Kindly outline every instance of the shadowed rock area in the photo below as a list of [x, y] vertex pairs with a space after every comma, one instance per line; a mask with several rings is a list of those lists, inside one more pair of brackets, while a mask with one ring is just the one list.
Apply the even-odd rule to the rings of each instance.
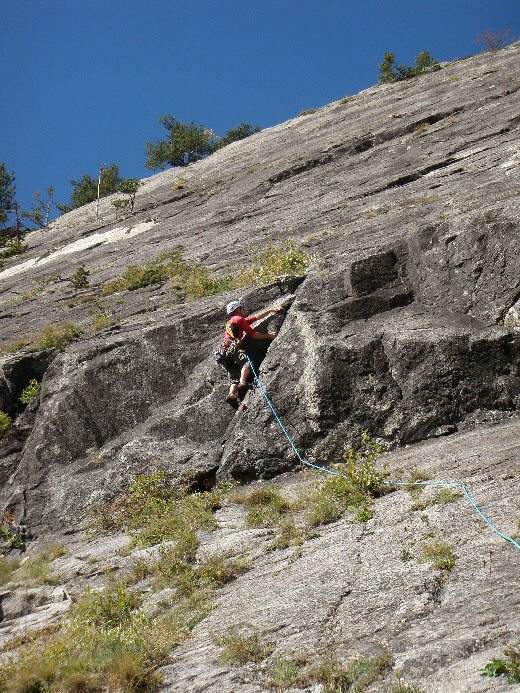
[[[70, 546], [70, 558], [61, 558], [65, 585], [0, 592], [0, 646], [27, 629], [55, 623], [82, 588], [103, 585], [102, 567], [123, 570], [125, 560], [113, 557], [129, 538], [85, 539], [80, 524], [93, 507], [117, 498], [136, 474], [160, 471], [196, 490], [209, 489], [218, 481], [256, 482], [279, 476], [289, 495], [304, 482], [295, 455], [257, 387], [243, 412], [225, 405], [227, 378], [212, 357], [222, 338], [226, 302], [240, 294], [252, 311], [284, 304], [286, 313], [264, 320], [256, 329], [280, 331], [261, 364], [262, 382], [302, 455], [322, 465], [335, 460], [367, 430], [394, 450], [388, 457], [393, 479], [426, 468], [438, 480], [468, 482], [485, 509], [508, 535], [518, 535], [520, 358], [520, 43], [493, 54], [487, 53], [443, 66], [441, 71], [400, 83], [374, 87], [238, 142], [185, 169], [171, 169], [143, 181], [132, 216], [118, 219], [110, 198], [101, 199], [99, 220], [92, 203], [27, 236], [29, 250], [0, 269], [1, 344], [0, 407], [15, 421], [0, 440], [0, 511], [26, 543], [57, 535]], [[482, 679], [477, 670], [520, 635], [517, 588], [520, 551], [490, 531], [465, 497], [422, 513], [410, 510], [407, 491], [397, 490], [376, 500], [373, 519], [363, 524], [344, 519], [329, 525], [300, 548], [266, 553], [270, 531], [246, 528], [241, 507], [225, 507], [217, 512], [217, 529], [203, 538], [198, 557], [216, 550], [252, 557], [252, 569], [222, 590], [212, 613], [202, 620], [163, 670], [165, 691], [269, 691], [267, 665], [223, 666], [213, 635], [233, 626], [250, 626], [276, 645], [271, 657], [304, 654], [310, 661], [331, 647], [342, 657], [391, 651], [394, 663], [369, 690], [391, 691], [399, 670], [424, 691], [511, 691], [501, 679]], [[218, 276], [239, 272], [267, 244], [290, 239], [313, 257], [305, 277], [284, 276], [262, 285], [185, 302], [171, 280], [109, 294], [101, 288], [133, 265], [145, 265], [162, 254], [179, 251], [191, 266], [202, 264]], [[403, 560], [426, 531], [451, 540], [458, 561], [446, 582], [423, 562]], [[50, 324], [75, 323], [83, 333], [67, 347], [30, 351], [22, 346]], [[90, 287], [77, 291], [67, 280], [82, 263], [90, 270]], [[25, 408], [19, 396], [32, 378], [42, 383], [37, 395]], [[99, 554], [103, 566], [89, 570], [86, 557]], [[93, 320], [106, 315], [107, 325], [98, 331]]]

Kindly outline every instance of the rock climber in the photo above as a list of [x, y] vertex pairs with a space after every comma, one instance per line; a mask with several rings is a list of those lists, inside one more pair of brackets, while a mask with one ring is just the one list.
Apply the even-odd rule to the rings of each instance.
[[233, 407], [238, 407], [238, 397], [243, 395], [247, 391], [249, 378], [251, 374], [251, 367], [247, 359], [246, 353], [253, 344], [250, 340], [272, 340], [277, 336], [277, 332], [259, 332], [254, 329], [251, 324], [274, 313], [282, 313], [286, 311], [282, 306], [272, 309], [263, 311], [249, 316], [241, 300], [234, 300], [227, 304], [226, 309], [228, 317], [222, 348], [219, 353], [224, 357], [219, 361], [228, 372], [232, 381], [226, 401]]

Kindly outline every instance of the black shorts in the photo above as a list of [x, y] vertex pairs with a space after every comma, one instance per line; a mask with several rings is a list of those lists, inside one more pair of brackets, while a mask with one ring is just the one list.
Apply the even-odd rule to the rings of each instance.
[[228, 364], [224, 366], [229, 375], [232, 382], [237, 383], [240, 381], [241, 371], [244, 365], [248, 363], [247, 357], [245, 352], [241, 349], [235, 349], [232, 355], [232, 361]]

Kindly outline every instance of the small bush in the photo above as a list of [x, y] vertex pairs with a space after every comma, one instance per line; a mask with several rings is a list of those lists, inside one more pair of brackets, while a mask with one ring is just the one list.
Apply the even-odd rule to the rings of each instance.
[[379, 465], [378, 458], [386, 449], [383, 444], [370, 438], [367, 432], [363, 433], [361, 449], [348, 448], [337, 463], [331, 465], [333, 469], [338, 471], [341, 475], [328, 477], [324, 482], [310, 493], [307, 499], [307, 520], [312, 527], [336, 521], [348, 512], [354, 513], [357, 520], [364, 523], [373, 517], [372, 512], [369, 507], [372, 499], [386, 492], [388, 488], [383, 483], [388, 475], [385, 464]]
[[455, 564], [456, 557], [453, 551], [453, 547], [449, 543], [442, 541], [433, 542], [423, 547], [422, 555], [423, 559], [431, 563], [437, 569], [449, 572], [451, 571]]
[[88, 588], [74, 608], [73, 613], [78, 622], [82, 622], [90, 626], [96, 626], [100, 628], [109, 628], [121, 626], [129, 622], [132, 618], [133, 612], [140, 606], [141, 600], [137, 593], [128, 591], [124, 586], [115, 584], [100, 592], [93, 592]]
[[362, 509], [355, 513], [355, 518], [358, 522], [363, 523], [367, 522], [373, 518], [373, 513], [371, 509], [367, 508], [362, 508]]
[[289, 657], [276, 657], [273, 662], [270, 668], [270, 677], [267, 683], [270, 687], [280, 690], [296, 687], [298, 683], [302, 669], [306, 663], [306, 658], [301, 656]]
[[509, 684], [520, 683], [520, 647], [511, 647], [503, 650], [506, 659], [497, 659], [493, 660], [484, 666], [482, 670], [480, 671], [481, 675], [491, 677], [506, 676]]
[[276, 280], [279, 276], [290, 275], [301, 276], [305, 274], [312, 258], [306, 253], [292, 240], [287, 241], [269, 245], [254, 259], [253, 266], [240, 272], [236, 280], [236, 286], [241, 287], [253, 284], [267, 283]]
[[4, 412], [5, 411], [0, 410], [0, 438], [2, 438], [5, 433], [9, 428], [12, 424], [12, 420], [9, 415]]
[[214, 512], [219, 506], [220, 501], [216, 493], [203, 493], [183, 494], [179, 488], [171, 485], [164, 473], [158, 472], [148, 475], [137, 475], [126, 492], [112, 504], [99, 506], [93, 511], [92, 522], [94, 528], [106, 531], [128, 530], [134, 533], [134, 543], [143, 546], [155, 545], [167, 541], [179, 540], [191, 556], [198, 546], [195, 532], [199, 529], [212, 529], [215, 525]]
[[274, 644], [262, 641], [259, 635], [255, 633], [247, 635], [235, 629], [231, 629], [224, 635], [215, 639], [215, 643], [223, 648], [220, 657], [223, 662], [235, 665], [241, 666], [250, 662], [261, 662], [271, 655], [274, 649]]
[[12, 240], [7, 243], [4, 250], [0, 251], [0, 260], [7, 259], [16, 255], [22, 254], [26, 252], [29, 248], [29, 246], [20, 241], [16, 240]]
[[28, 384], [23, 390], [19, 399], [22, 404], [27, 404], [35, 397], [38, 392], [40, 388], [40, 384], [36, 379], [31, 379]]
[[109, 315], [105, 312], [101, 312], [92, 314], [92, 328], [94, 332], [100, 331], [112, 325], [112, 321]]
[[406, 562], [414, 559], [414, 555], [409, 549], [405, 548], [402, 548], [400, 554], [400, 559], [404, 562]]
[[269, 486], [247, 491], [237, 489], [228, 496], [230, 501], [244, 505], [249, 508], [246, 518], [246, 523], [248, 527], [274, 526], [280, 523], [283, 519], [292, 509], [292, 504], [283, 496], [278, 486]]
[[378, 466], [378, 459], [387, 449], [384, 443], [371, 438], [366, 430], [362, 435], [362, 444], [360, 449], [350, 448], [343, 453], [342, 460], [336, 467], [343, 472], [351, 483], [355, 491], [368, 494], [375, 497], [382, 495], [386, 490], [383, 482], [388, 476], [388, 471], [386, 465]]
[[[23, 541], [20, 535], [12, 532], [8, 527], [3, 524], [0, 524], [0, 540], [8, 543], [10, 548], [21, 548], [23, 545]], [[10, 525], [11, 518], [4, 513], [4, 521], [8, 521]]]
[[29, 351], [39, 351], [51, 348], [63, 349], [70, 343], [78, 338], [82, 332], [81, 328], [69, 322], [61, 325], [48, 325], [31, 343]]
[[476, 43], [482, 45], [484, 51], [495, 52], [508, 45], [515, 40], [512, 35], [512, 30], [509, 28], [494, 32], [490, 29], [486, 29], [477, 36]]
[[89, 281], [90, 271], [86, 268], [84, 264], [81, 264], [74, 273], [68, 280], [72, 287], [79, 290], [88, 287]]

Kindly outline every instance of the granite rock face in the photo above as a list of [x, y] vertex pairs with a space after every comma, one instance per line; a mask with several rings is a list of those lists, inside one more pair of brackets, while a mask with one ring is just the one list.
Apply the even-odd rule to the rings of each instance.
[[[59, 354], [52, 351], [5, 358], [0, 391], [5, 411], [20, 415], [19, 394], [31, 376], [43, 381], [38, 406], [32, 403], [2, 440], [2, 504], [33, 527], [58, 524], [75, 515], [73, 510], [118, 490], [129, 472], [162, 463], [175, 477], [188, 470], [204, 483], [229, 474], [245, 480], [290, 469], [295, 457], [271, 421], [271, 413], [257, 392], [243, 417], [221, 407], [226, 385], [212, 360], [224, 319], [222, 307], [231, 296], [209, 297], [183, 305], [166, 284], [105, 296], [95, 293], [103, 282], [170, 249], [181, 248], [186, 260], [228, 273], [270, 241], [291, 238], [304, 246], [315, 259], [303, 283], [286, 281], [246, 294], [252, 309], [288, 298], [294, 299], [265, 363], [265, 384], [306, 455], [327, 456], [366, 429], [392, 443], [408, 443], [456, 430], [469, 418], [498, 418], [517, 409], [520, 395], [519, 336], [514, 317], [520, 294], [520, 222], [518, 136], [520, 130], [518, 44], [494, 55], [486, 54], [446, 66], [437, 73], [398, 84], [375, 87], [237, 143], [183, 171], [170, 170], [143, 181], [134, 216], [114, 221], [110, 200], [101, 200], [99, 221], [93, 204], [72, 212], [29, 238], [30, 250], [1, 272], [3, 343], [34, 333], [50, 322], [76, 321], [88, 335]], [[91, 271], [91, 286], [79, 294], [65, 280], [82, 261]], [[88, 338], [91, 315], [101, 310], [118, 324]]]
[[[306, 277], [286, 277], [241, 291], [251, 311], [283, 304], [287, 312], [265, 320], [257, 329], [280, 331], [261, 364], [261, 380], [296, 446], [310, 461], [329, 462], [366, 430], [395, 447], [394, 464], [412, 467], [431, 453], [443, 478], [476, 481], [485, 500], [509, 522], [517, 495], [520, 394], [520, 43], [506, 49], [446, 65], [441, 71], [398, 84], [378, 86], [252, 136], [180, 171], [175, 168], [142, 181], [133, 216], [117, 219], [110, 197], [101, 201], [99, 220], [93, 204], [70, 213], [28, 237], [29, 250], [0, 269], [0, 319], [3, 346], [34, 336], [51, 323], [74, 322], [83, 329], [82, 337], [62, 350], [22, 351], [1, 358], [0, 406], [15, 422], [0, 440], [0, 510], [14, 531], [21, 526], [28, 540], [57, 532], [73, 532], [92, 505], [117, 497], [134, 474], [161, 469], [199, 490], [229, 477], [247, 482], [293, 471], [297, 458], [258, 388], [251, 393], [246, 410], [236, 412], [224, 403], [228, 380], [212, 357], [224, 331], [224, 306], [237, 292], [182, 303], [169, 282], [105, 296], [101, 287], [127, 270], [173, 250], [221, 275], [239, 270], [269, 243], [293, 239], [313, 257]], [[254, 679], [218, 666], [208, 633], [219, 625], [252, 620], [266, 635], [282, 632], [288, 645], [311, 650], [330, 640], [346, 651], [390, 645], [398, 660], [429, 690], [490, 690], [471, 672], [487, 653], [518, 635], [518, 618], [513, 614], [515, 568], [508, 557], [513, 549], [473, 533], [476, 521], [456, 539], [465, 563], [443, 591], [420, 565], [410, 578], [396, 556], [409, 531], [399, 495], [381, 498], [376, 521], [367, 528], [342, 523], [305, 545], [303, 557], [262, 555], [252, 571], [224, 592], [222, 603], [180, 650], [178, 663], [165, 672], [168, 690], [237, 690], [266, 690]], [[53, 624], [66, 607], [84, 569], [73, 564], [67, 590], [0, 595], [11, 635], [25, 621]], [[83, 262], [90, 271], [91, 286], [79, 292], [66, 281]], [[241, 530], [225, 539], [258, 551], [263, 537]], [[500, 579], [488, 584], [480, 555], [487, 550], [496, 551], [493, 567]], [[42, 382], [37, 396], [26, 406], [19, 401], [22, 390], [32, 378]], [[475, 616], [466, 620], [467, 633], [456, 631], [457, 616], [476, 603]], [[107, 315], [113, 324], [96, 332], [92, 318]], [[438, 531], [456, 521], [451, 515], [435, 518]], [[485, 589], [492, 605], [477, 602]]]

